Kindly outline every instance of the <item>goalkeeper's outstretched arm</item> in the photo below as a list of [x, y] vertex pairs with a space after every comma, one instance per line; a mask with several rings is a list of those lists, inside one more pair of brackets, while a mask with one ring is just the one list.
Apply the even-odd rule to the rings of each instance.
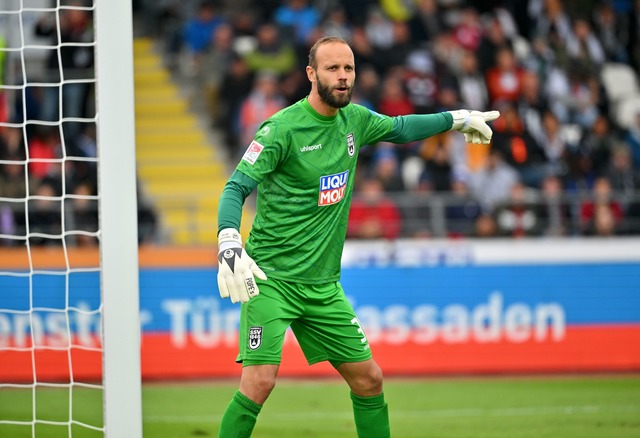
[[499, 111], [490, 111], [486, 112], [462, 110], [456, 110], [430, 114], [416, 114], [393, 117], [393, 126], [391, 132], [381, 140], [399, 144], [408, 143], [424, 139], [449, 130], [455, 130], [463, 133], [468, 143], [488, 144], [492, 137], [492, 131], [487, 123], [496, 119], [500, 116]]

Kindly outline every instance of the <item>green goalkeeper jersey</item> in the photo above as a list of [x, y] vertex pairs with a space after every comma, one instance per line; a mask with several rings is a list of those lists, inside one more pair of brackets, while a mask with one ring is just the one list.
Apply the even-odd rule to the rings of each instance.
[[[273, 278], [310, 284], [320, 284], [339, 280], [341, 259], [344, 245], [357, 161], [359, 151], [362, 146], [382, 141], [405, 142], [447, 130], [451, 127], [452, 118], [441, 113], [426, 119], [394, 118], [378, 114], [362, 106], [352, 103], [340, 109], [336, 116], [328, 117], [318, 114], [304, 99], [276, 113], [262, 124], [236, 169], [256, 183], [258, 190], [256, 214], [246, 246], [247, 252], [268, 276]], [[432, 126], [415, 129], [417, 120], [427, 121]], [[223, 194], [219, 211], [224, 215], [225, 210]]]

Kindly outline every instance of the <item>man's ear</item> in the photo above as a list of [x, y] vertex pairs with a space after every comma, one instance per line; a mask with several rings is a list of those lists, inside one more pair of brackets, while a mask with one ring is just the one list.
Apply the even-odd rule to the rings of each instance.
[[307, 66], [306, 69], [307, 76], [310, 82], [312, 82], [312, 83], [316, 81], [316, 72], [311, 66]]

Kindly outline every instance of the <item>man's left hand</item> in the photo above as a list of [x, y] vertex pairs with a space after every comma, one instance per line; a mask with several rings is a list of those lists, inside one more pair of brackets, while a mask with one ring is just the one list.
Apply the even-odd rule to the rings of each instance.
[[482, 144], [489, 144], [492, 137], [492, 131], [487, 122], [497, 119], [500, 115], [499, 111], [490, 111], [484, 112], [463, 110], [449, 111], [453, 118], [453, 124], [451, 129], [458, 131], [464, 134], [467, 143]]

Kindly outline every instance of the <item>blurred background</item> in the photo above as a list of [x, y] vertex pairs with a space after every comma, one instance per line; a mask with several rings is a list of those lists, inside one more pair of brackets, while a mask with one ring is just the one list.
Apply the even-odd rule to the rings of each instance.
[[[223, 185], [262, 120], [308, 94], [309, 84], [304, 71], [309, 47], [320, 35], [338, 35], [350, 42], [356, 55], [357, 77], [353, 101], [390, 116], [465, 108], [501, 111], [502, 117], [493, 124], [495, 136], [491, 145], [470, 145], [457, 133], [447, 133], [419, 142], [397, 146], [381, 143], [362, 149], [349, 239], [544, 237], [630, 236], [640, 234], [640, 92], [638, 74], [640, 67], [639, 2], [631, 0], [589, 1], [534, 0], [490, 1], [439, 0], [267, 1], [135, 0], [135, 89], [141, 244], [213, 246], [216, 239], [217, 198]], [[23, 12], [23, 26], [5, 15], [0, 40], [9, 49], [24, 42], [51, 47], [47, 50], [8, 51], [0, 58], [2, 79], [7, 86], [26, 84], [25, 93], [9, 88], [0, 93], [0, 121], [18, 123], [24, 120], [58, 121], [60, 95], [64, 101], [65, 129], [31, 122], [25, 130], [7, 127], [0, 131], [0, 158], [6, 160], [30, 158], [67, 158], [64, 171], [59, 164], [31, 163], [29, 171], [31, 193], [61, 193], [64, 178], [65, 193], [96, 194], [95, 164], [83, 159], [95, 156], [93, 58], [90, 47], [64, 46], [60, 58], [67, 77], [80, 81], [58, 88], [38, 85], [59, 74], [55, 12]], [[92, 40], [92, 10], [72, 11], [60, 22], [62, 42], [80, 42]], [[24, 167], [4, 164], [0, 173], [0, 198], [25, 196]], [[97, 227], [94, 202], [67, 201], [64, 220], [88, 231]], [[0, 203], [0, 234], [24, 234], [25, 214], [19, 203]], [[40, 229], [60, 230], [59, 215], [41, 212]], [[95, 245], [96, 239], [73, 237], [70, 245]], [[251, 221], [251, 199], [243, 223], [247, 232]], [[0, 245], [12, 245], [12, 241], [3, 238]]]
[[[357, 76], [353, 101], [390, 116], [461, 109], [500, 110], [491, 145], [466, 144], [462, 135], [449, 132], [407, 145], [372, 144], [361, 150], [341, 280], [386, 376], [537, 375], [531, 382], [491, 380], [418, 383], [394, 380], [387, 387], [399, 436], [423, 436], [436, 428], [443, 437], [638, 436], [640, 347], [640, 0], [216, 0], [134, 0], [134, 68], [140, 286], [145, 432], [162, 437], [211, 434], [236, 384], [239, 307], [219, 298], [216, 288], [217, 203], [224, 184], [264, 118], [306, 96], [310, 88], [305, 72], [308, 49], [320, 35], [341, 35], [355, 52]], [[0, 383], [23, 384], [0, 394], [0, 426], [10, 419], [60, 418], [66, 428], [72, 397], [83, 392], [77, 383], [100, 381], [102, 373], [97, 140], [94, 11], [99, 2], [74, 0], [0, 0]], [[292, 382], [280, 388], [260, 436], [320, 436], [353, 436], [350, 409], [340, 385]], [[282, 377], [336, 377], [328, 363], [308, 367], [291, 332], [287, 334], [280, 373]], [[74, 390], [60, 389], [62, 401], [36, 407], [36, 391], [48, 382], [65, 382]], [[102, 396], [94, 393], [89, 423], [101, 424]], [[246, 202], [241, 232], [249, 234], [255, 198]], [[156, 381], [205, 379], [208, 385], [160, 385]], [[562, 373], [563, 379], [537, 380], [548, 373]], [[598, 372], [598, 379], [568, 377]], [[616, 373], [606, 383], [603, 373]]]

